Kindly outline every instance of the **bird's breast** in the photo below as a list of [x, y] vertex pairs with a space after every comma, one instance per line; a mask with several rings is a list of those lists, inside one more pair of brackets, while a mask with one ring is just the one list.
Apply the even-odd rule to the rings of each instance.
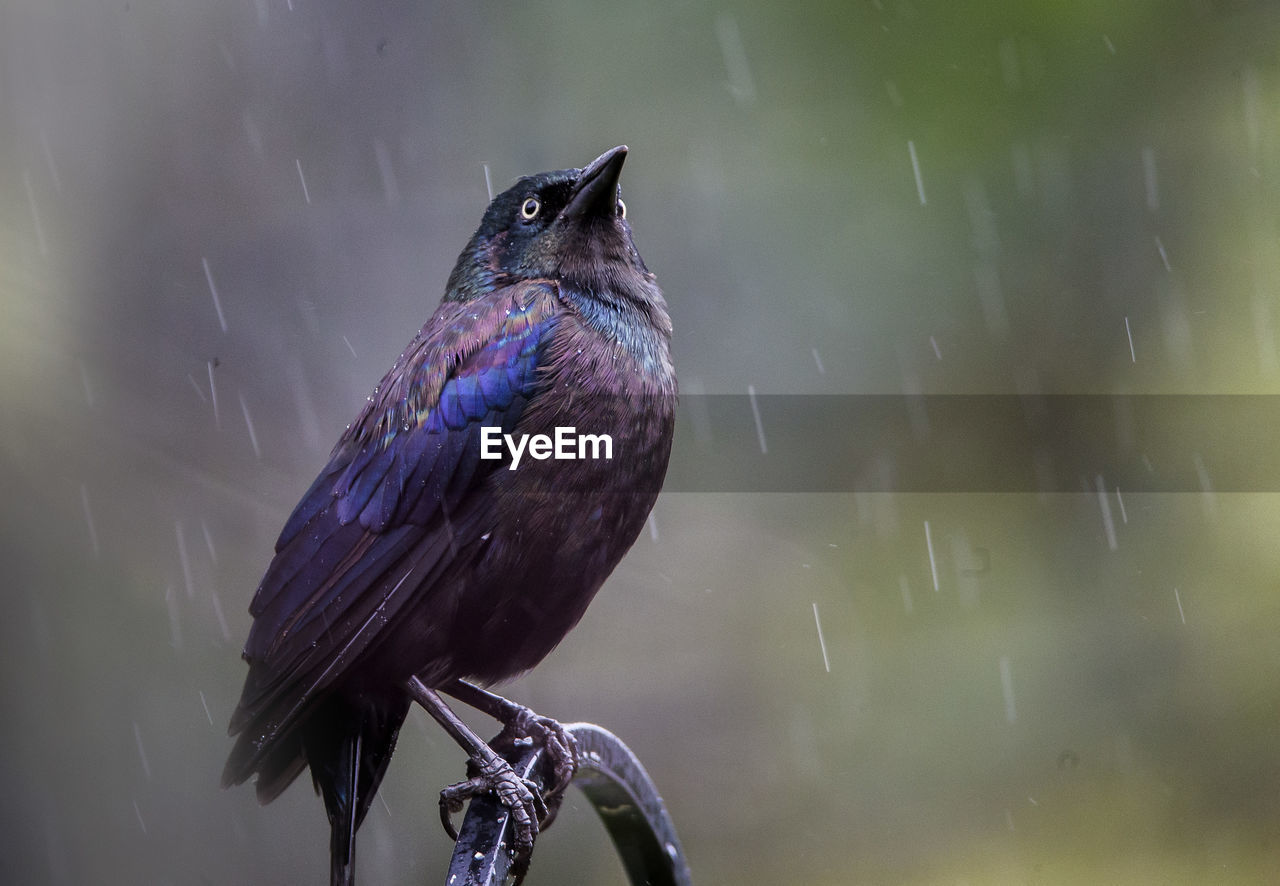
[[656, 341], [650, 352], [660, 355], [656, 372], [653, 360], [570, 316], [558, 324], [540, 362], [538, 387], [509, 436], [522, 453], [518, 461], [512, 454], [485, 478], [493, 497], [492, 528], [461, 601], [455, 628], [459, 671], [486, 680], [500, 679], [534, 666], [578, 620], [594, 594], [639, 534], [659, 492], [670, 454], [675, 395], [665, 341]]
[[[541, 530], [560, 538], [601, 521], [602, 538], [638, 529], [656, 497], [664, 477], [670, 452], [676, 391], [663, 341], [660, 348], [666, 370], [656, 372], [629, 348], [583, 323], [561, 323], [547, 347], [546, 360], [541, 366], [539, 387], [505, 444], [509, 461], [490, 478], [514, 506], [532, 496], [543, 501], [536, 510]], [[518, 462], [513, 447], [522, 447]]]

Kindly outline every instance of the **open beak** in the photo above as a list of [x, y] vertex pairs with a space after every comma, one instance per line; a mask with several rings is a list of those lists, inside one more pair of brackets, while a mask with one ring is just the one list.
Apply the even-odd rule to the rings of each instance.
[[561, 217], [567, 219], [586, 219], [592, 217], [613, 217], [617, 211], [618, 180], [628, 151], [627, 145], [620, 145], [606, 152], [594, 160], [584, 168], [568, 204], [562, 212]]

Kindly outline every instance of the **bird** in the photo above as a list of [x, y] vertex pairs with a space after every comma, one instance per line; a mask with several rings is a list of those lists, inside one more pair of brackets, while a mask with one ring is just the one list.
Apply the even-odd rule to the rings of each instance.
[[[441, 792], [442, 818], [479, 792], [491, 790], [514, 812], [517, 874], [523, 876], [547, 802], [572, 777], [574, 747], [560, 725], [485, 689], [534, 668], [565, 637], [643, 528], [663, 482], [670, 455], [678, 388], [671, 358], [672, 324], [664, 296], [635, 247], [618, 181], [629, 148], [620, 144], [584, 166], [526, 176], [492, 199], [450, 274], [439, 306], [375, 388], [286, 522], [249, 610], [253, 620], [242, 655], [250, 667], [228, 731], [236, 739], [222, 775], [224, 787], [255, 779], [258, 800], [269, 804], [308, 767], [330, 822], [331, 884], [355, 883], [355, 835], [388, 768], [400, 728], [413, 701], [422, 704], [467, 751], [475, 775]], [[505, 730], [542, 740], [557, 759], [557, 783], [543, 797], [458, 719], [440, 692], [502, 719]], [[539, 437], [570, 433], [608, 441], [610, 446], [539, 448]], [[527, 442], [523, 460], [494, 441]]]

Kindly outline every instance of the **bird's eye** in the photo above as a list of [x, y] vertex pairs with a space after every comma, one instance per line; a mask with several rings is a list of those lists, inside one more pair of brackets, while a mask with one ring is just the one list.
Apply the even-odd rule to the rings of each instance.
[[521, 217], [527, 221], [533, 220], [538, 214], [541, 208], [541, 203], [539, 199], [535, 197], [529, 197], [524, 202], [521, 208]]
[[618, 217], [625, 219], [627, 214], [626, 203], [620, 198], [617, 205], [618, 211]]

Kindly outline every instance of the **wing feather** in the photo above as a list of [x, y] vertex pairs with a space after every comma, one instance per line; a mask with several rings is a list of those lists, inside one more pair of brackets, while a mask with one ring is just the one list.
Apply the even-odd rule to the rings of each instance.
[[226, 771], [231, 780], [244, 780], [271, 751], [274, 739], [288, 730], [309, 702], [340, 678], [407, 604], [429, 598], [433, 581], [466, 543], [486, 531], [475, 491], [485, 475], [502, 463], [479, 460], [480, 427], [490, 423], [511, 430], [529, 400], [537, 394], [539, 357], [563, 308], [550, 284], [525, 283], [498, 290], [470, 303], [444, 303], [386, 377], [285, 524], [273, 559], [249, 609], [256, 618], [244, 651], [251, 669], [231, 731], [243, 733]]

